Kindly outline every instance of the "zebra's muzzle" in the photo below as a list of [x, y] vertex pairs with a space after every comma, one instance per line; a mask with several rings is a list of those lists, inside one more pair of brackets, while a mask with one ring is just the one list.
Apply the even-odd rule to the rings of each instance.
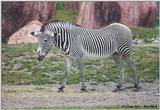
[[44, 59], [45, 55], [41, 55], [39, 50], [38, 52], [38, 56], [37, 60], [40, 61], [42, 61]]
[[39, 61], [43, 61], [44, 57], [45, 56], [38, 56], [37, 60]]

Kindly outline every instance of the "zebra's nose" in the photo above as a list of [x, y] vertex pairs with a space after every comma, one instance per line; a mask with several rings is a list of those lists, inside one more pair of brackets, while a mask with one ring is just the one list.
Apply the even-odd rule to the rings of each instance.
[[38, 50], [37, 52], [38, 56], [37, 60], [40, 61], [42, 61], [44, 59], [45, 55], [40, 52], [42, 51]]
[[42, 61], [44, 59], [42, 57], [38, 57], [37, 59], [38, 61]]
[[41, 55], [42, 58], [46, 57], [44, 56], [46, 55]]
[[43, 55], [38, 55], [38, 56], [37, 60], [40, 61], [42, 61], [43, 60], [45, 56]]

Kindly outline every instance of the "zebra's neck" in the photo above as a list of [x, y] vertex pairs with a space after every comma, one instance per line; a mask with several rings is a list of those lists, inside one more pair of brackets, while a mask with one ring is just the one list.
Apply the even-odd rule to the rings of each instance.
[[59, 48], [62, 52], [64, 54], [69, 54], [70, 42], [69, 44], [70, 40], [67, 32], [63, 32], [65, 33], [61, 33], [59, 36], [58, 35], [55, 39], [56, 44], [55, 44], [57, 48]]

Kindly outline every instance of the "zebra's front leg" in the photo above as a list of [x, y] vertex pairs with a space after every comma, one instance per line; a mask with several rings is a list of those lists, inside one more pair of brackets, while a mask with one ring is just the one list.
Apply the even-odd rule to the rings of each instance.
[[115, 53], [112, 55], [114, 59], [116, 64], [117, 64], [119, 72], [119, 81], [116, 89], [114, 90], [112, 91], [114, 92], [123, 90], [122, 89], [122, 84], [124, 80], [124, 75], [125, 67], [122, 61], [122, 59], [121, 55], [117, 54], [119, 53]]
[[62, 92], [65, 87], [67, 82], [68, 77], [68, 73], [70, 69], [72, 61], [71, 63], [71, 59], [70, 59], [66, 57], [65, 59], [64, 68], [64, 79], [60, 87], [59, 88], [59, 93], [61, 90]]
[[83, 59], [84, 58], [80, 57], [76, 59], [78, 60], [77, 61], [80, 75], [80, 80], [82, 84], [81, 91], [86, 91], [85, 81], [84, 72], [84, 64]]

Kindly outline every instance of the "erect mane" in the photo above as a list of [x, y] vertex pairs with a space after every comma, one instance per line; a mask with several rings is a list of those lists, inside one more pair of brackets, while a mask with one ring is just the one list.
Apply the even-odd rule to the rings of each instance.
[[43, 32], [44, 31], [46, 26], [51, 23], [60, 23], [65, 26], [66, 26], [66, 27], [70, 25], [71, 26], [82, 27], [80, 25], [73, 23], [65, 21], [56, 20], [52, 20], [50, 21], [49, 21], [43, 24], [40, 31]]

